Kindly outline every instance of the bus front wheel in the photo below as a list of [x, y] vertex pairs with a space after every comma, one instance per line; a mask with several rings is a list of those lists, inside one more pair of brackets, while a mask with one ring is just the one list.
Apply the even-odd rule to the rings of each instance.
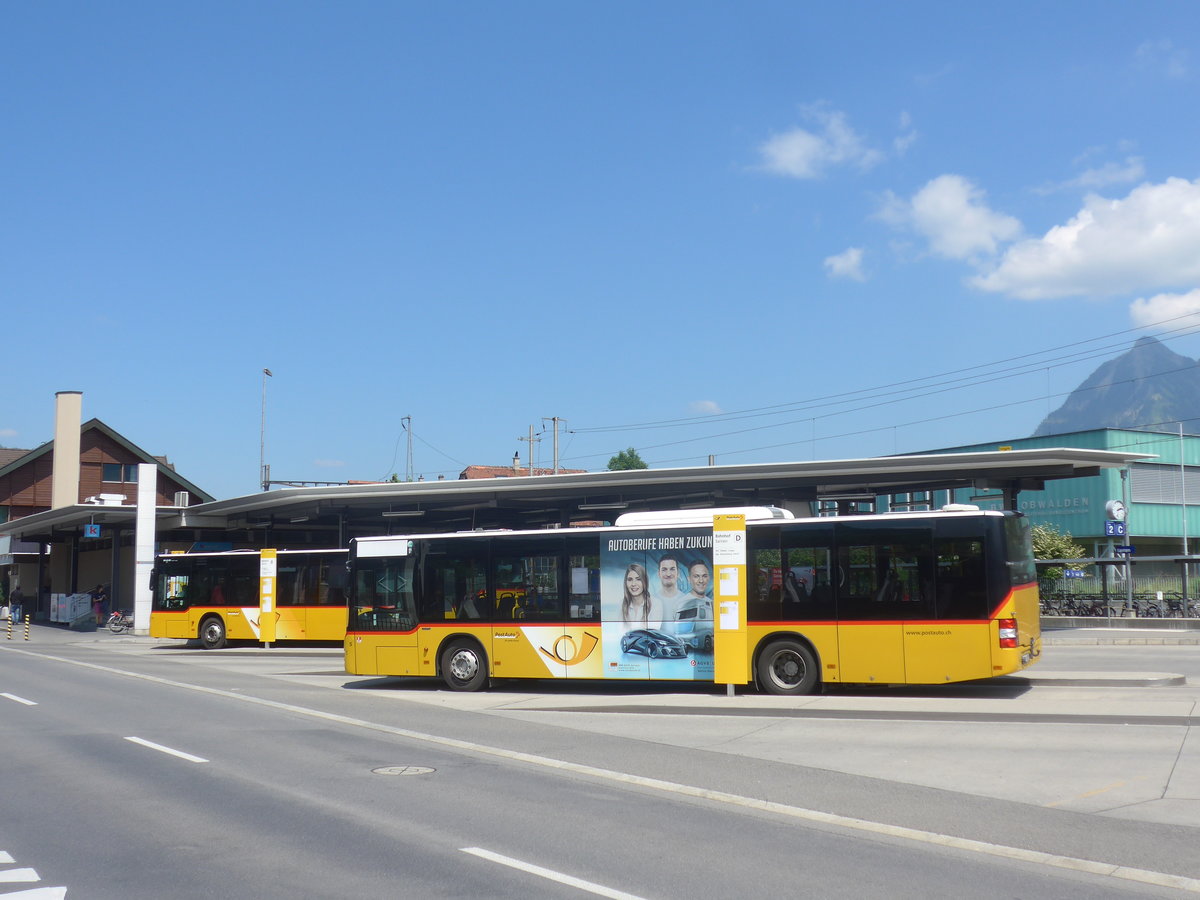
[[779, 695], [798, 695], [811, 693], [817, 687], [818, 673], [816, 661], [809, 649], [798, 641], [784, 639], [772, 642], [764, 648], [758, 659], [757, 676], [760, 687], [767, 693]]
[[199, 639], [205, 649], [220, 649], [226, 645], [226, 631], [222, 619], [218, 616], [210, 616], [201, 623], [199, 631]]
[[478, 691], [487, 683], [487, 660], [481, 648], [475, 642], [467, 640], [457, 640], [451, 642], [441, 654], [441, 672], [444, 682], [452, 691]]

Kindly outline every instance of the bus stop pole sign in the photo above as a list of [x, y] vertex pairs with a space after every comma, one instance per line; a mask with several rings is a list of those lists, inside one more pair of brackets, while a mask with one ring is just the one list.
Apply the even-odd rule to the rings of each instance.
[[749, 660], [747, 628], [746, 527], [744, 514], [719, 514], [714, 516], [713, 531], [713, 563], [716, 577], [715, 604], [716, 619], [714, 633], [714, 682], [728, 685], [728, 692], [732, 695], [734, 685], [748, 683]]
[[277, 553], [276, 549], [263, 549], [260, 554], [260, 584], [259, 637], [261, 642], [268, 646], [276, 640], [276, 624], [277, 616], [276, 607]]

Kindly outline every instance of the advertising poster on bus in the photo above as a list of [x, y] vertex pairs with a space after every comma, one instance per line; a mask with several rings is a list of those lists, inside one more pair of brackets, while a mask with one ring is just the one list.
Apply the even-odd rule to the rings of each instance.
[[604, 536], [600, 554], [601, 572], [602, 640], [605, 678], [713, 680], [712, 529], [691, 528], [687, 529], [631, 531]]

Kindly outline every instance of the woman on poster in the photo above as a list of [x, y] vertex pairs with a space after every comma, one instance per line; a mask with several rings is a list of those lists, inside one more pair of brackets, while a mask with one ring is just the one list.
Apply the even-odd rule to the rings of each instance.
[[652, 608], [652, 603], [648, 587], [649, 580], [645, 567], [634, 562], [626, 568], [624, 579], [624, 594], [621, 606], [621, 619], [627, 627], [648, 629]]

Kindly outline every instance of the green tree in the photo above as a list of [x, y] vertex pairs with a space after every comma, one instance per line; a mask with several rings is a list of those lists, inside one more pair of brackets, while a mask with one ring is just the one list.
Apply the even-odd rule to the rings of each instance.
[[630, 447], [625, 450], [621, 451], [610, 459], [606, 468], [611, 471], [645, 469], [649, 468], [634, 448]]
[[[1037, 524], [1031, 528], [1034, 559], [1080, 559], [1086, 555], [1086, 549], [1074, 540], [1069, 532], [1060, 532], [1056, 526], [1045, 524]], [[1049, 582], [1056, 582], [1063, 577], [1063, 569], [1059, 567], [1045, 567], [1040, 569], [1041, 578]]]

